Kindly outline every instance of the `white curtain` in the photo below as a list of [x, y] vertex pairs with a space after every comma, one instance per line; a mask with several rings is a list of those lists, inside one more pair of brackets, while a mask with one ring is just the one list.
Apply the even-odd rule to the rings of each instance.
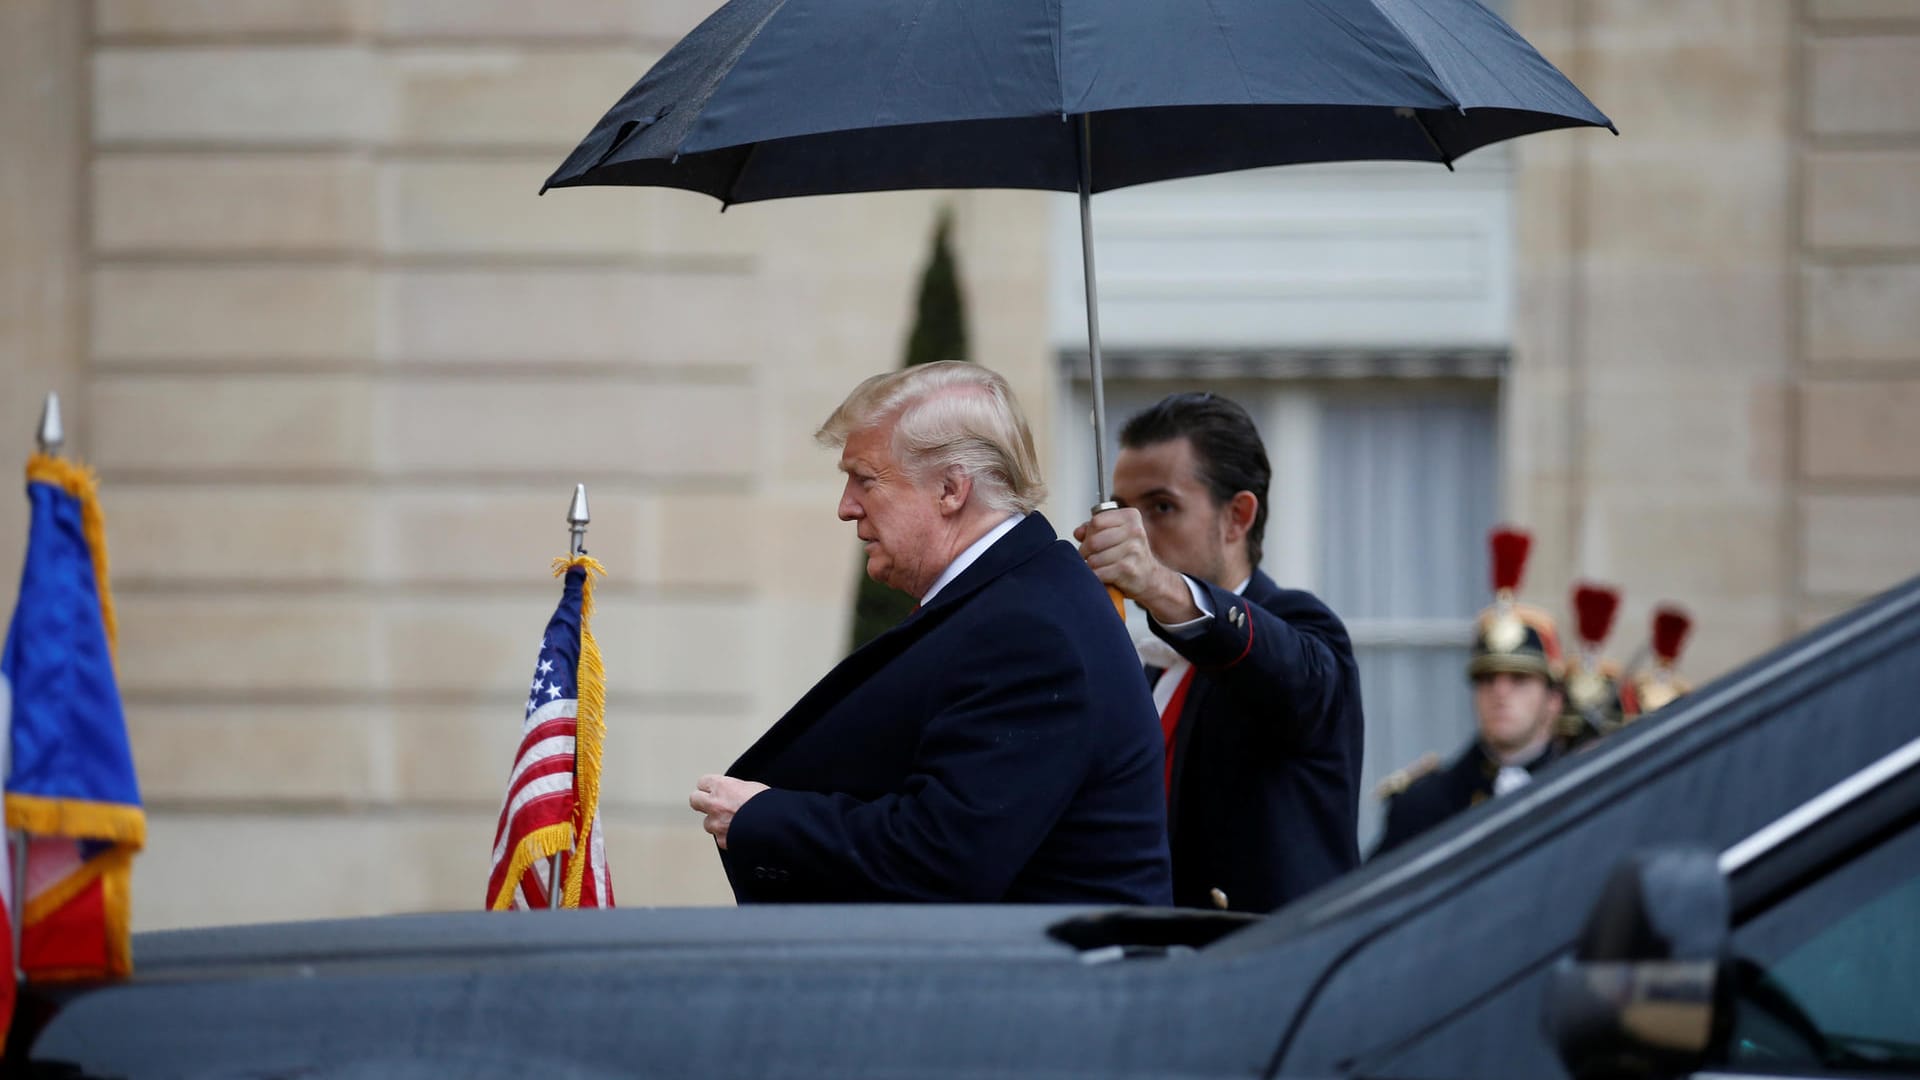
[[1362, 850], [1370, 850], [1382, 819], [1372, 791], [1379, 779], [1431, 750], [1448, 757], [1468, 739], [1474, 726], [1469, 687], [1462, 670], [1468, 654], [1472, 616], [1489, 598], [1485, 536], [1498, 511], [1496, 407], [1491, 388], [1454, 390], [1415, 384], [1326, 395], [1319, 420], [1320, 595], [1345, 619], [1356, 645], [1368, 728], [1361, 821]]

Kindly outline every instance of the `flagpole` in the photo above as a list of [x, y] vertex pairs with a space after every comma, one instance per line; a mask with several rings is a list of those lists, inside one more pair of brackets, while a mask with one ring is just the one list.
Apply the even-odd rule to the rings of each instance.
[[[570, 505], [567, 517], [570, 533], [570, 557], [577, 558], [585, 554], [585, 534], [590, 521], [590, 514], [585, 483], [577, 483]], [[562, 881], [562, 866], [564, 854], [557, 854], [550, 860], [547, 895], [549, 909], [561, 907], [561, 901], [558, 890]]]
[[[8, 837], [11, 848], [12, 891], [9, 918], [12, 941], [14, 976], [17, 983], [25, 983], [22, 955], [29, 841], [26, 830], [10, 830]], [[38, 451], [49, 456], [58, 455], [64, 446], [64, 433], [58, 392], [48, 392], [36, 436]], [[10, 773], [11, 716], [6, 727], [9, 745], [0, 750], [7, 764], [0, 774]]]
[[59, 396], [57, 392], [49, 392], [46, 397], [37, 434], [38, 447], [41, 452], [50, 456], [59, 454], [64, 446], [64, 434]]

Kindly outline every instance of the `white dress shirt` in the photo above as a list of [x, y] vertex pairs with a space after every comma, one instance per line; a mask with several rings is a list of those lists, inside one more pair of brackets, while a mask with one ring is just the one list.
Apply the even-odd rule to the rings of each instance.
[[931, 603], [937, 594], [976, 561], [996, 542], [1024, 520], [1026, 514], [1015, 514], [1010, 516], [970, 545], [951, 561], [919, 601], [921, 606]]

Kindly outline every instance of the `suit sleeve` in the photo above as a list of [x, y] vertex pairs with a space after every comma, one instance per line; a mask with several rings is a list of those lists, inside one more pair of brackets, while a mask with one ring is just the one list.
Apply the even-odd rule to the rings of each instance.
[[772, 789], [743, 804], [730, 825], [726, 858], [729, 877], [742, 900], [773, 901], [794, 897], [843, 901], [999, 899], [1064, 812], [1083, 778], [1089, 707], [1088, 678], [1061, 627], [1035, 622], [1025, 627], [999, 627], [964, 658], [956, 658], [923, 731], [911, 772], [899, 790], [868, 801], [841, 794]]
[[1377, 846], [1369, 857], [1377, 858], [1415, 839], [1436, 824], [1444, 813], [1436, 786], [1446, 774], [1429, 774], [1387, 801], [1385, 820]]
[[1369, 858], [1378, 857], [1398, 847], [1414, 837], [1418, 832], [1413, 823], [1414, 815], [1410, 806], [1405, 801], [1405, 793], [1387, 800], [1385, 821], [1376, 847]]
[[1283, 618], [1237, 594], [1208, 582], [1190, 578], [1205, 592], [1214, 615], [1195, 636], [1177, 636], [1152, 623], [1151, 630], [1211, 677], [1245, 706], [1235, 711], [1250, 722], [1287, 725], [1273, 733], [1289, 744], [1300, 744], [1334, 721], [1344, 708], [1352, 665], [1351, 644], [1331, 611], [1304, 608], [1291, 619]]

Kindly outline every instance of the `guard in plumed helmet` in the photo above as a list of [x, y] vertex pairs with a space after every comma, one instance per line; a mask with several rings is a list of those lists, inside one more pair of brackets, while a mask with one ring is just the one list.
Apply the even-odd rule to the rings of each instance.
[[1622, 669], [1618, 663], [1603, 656], [1602, 651], [1620, 605], [1620, 590], [1603, 584], [1582, 581], [1573, 589], [1572, 604], [1576, 617], [1578, 647], [1567, 663], [1564, 680], [1565, 709], [1558, 724], [1563, 749], [1574, 749], [1615, 730], [1625, 722], [1621, 685]]
[[1515, 600], [1532, 540], [1527, 532], [1502, 526], [1490, 535], [1495, 603], [1479, 615], [1467, 673], [1472, 680], [1477, 729], [1475, 738], [1456, 759], [1443, 767], [1431, 756], [1384, 781], [1379, 792], [1387, 801], [1386, 821], [1376, 854], [1399, 846], [1461, 811], [1530, 783], [1534, 772], [1559, 757], [1557, 723], [1565, 706], [1560, 683], [1562, 660], [1555, 622], [1547, 612]]
[[1640, 715], [1658, 710], [1691, 690], [1691, 684], [1676, 673], [1675, 666], [1692, 624], [1691, 618], [1677, 606], [1664, 604], [1654, 609], [1651, 650], [1653, 661], [1650, 667], [1637, 671], [1621, 686], [1625, 719], [1630, 721]]

